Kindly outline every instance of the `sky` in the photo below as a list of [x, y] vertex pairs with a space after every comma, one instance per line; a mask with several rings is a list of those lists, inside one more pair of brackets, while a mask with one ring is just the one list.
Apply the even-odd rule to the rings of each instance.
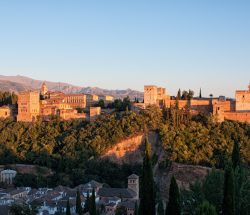
[[39, 0], [1, 0], [0, 5], [0, 75], [23, 75], [36, 79], [70, 83], [80, 86], [95, 86], [110, 89], [125, 89], [130, 88], [143, 91], [143, 86], [151, 84], [158, 85], [166, 88], [171, 95], [175, 95], [178, 89], [184, 90], [193, 89], [197, 96], [201, 87], [204, 96], [212, 95], [223, 95], [233, 97], [236, 89], [247, 89], [250, 79], [250, 0], [126, 0]]

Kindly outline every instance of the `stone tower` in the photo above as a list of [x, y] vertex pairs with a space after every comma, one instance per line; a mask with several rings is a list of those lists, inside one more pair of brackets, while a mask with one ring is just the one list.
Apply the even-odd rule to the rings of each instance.
[[41, 87], [41, 91], [40, 89], [41, 96], [45, 96], [47, 94], [48, 90], [47, 86], [46, 85], [44, 81]]
[[29, 91], [25, 92], [20, 92], [18, 96], [18, 110], [17, 121], [31, 122], [36, 121], [36, 120], [40, 113], [40, 98], [39, 92], [35, 91]]
[[136, 200], [140, 199], [139, 198], [139, 176], [138, 176], [134, 174], [133, 174], [129, 176], [128, 179], [128, 189], [130, 189], [134, 191], [137, 195], [136, 196]]

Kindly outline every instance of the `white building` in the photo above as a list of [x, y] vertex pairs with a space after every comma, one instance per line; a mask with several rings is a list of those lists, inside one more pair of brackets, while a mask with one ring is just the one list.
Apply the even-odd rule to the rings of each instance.
[[0, 181], [7, 184], [11, 184], [13, 183], [13, 179], [14, 179], [17, 173], [16, 171], [8, 169], [1, 171], [0, 174]]

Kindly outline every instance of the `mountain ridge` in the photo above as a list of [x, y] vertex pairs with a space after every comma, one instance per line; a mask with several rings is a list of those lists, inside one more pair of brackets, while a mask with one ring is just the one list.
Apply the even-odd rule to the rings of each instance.
[[85, 87], [77, 86], [69, 83], [59, 82], [37, 80], [29, 77], [19, 75], [13, 76], [8, 76], [0, 75], [0, 90], [3, 91], [10, 91], [18, 93], [19, 92], [27, 90], [36, 90], [40, 89], [41, 86], [44, 81], [50, 90], [55, 91], [61, 91], [65, 93], [76, 93], [91, 94], [104, 95], [108, 95], [112, 96], [117, 99], [119, 98], [121, 99], [126, 97], [130, 97], [130, 99], [134, 99], [135, 97], [139, 99], [143, 99], [143, 94], [142, 92], [130, 89], [130, 88], [122, 90], [118, 89], [113, 90], [100, 88], [98, 87], [89, 87], [91, 86]]

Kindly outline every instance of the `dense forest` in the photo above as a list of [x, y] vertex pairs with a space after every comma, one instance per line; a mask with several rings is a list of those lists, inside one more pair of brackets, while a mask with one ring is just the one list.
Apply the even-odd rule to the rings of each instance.
[[[192, 116], [188, 108], [179, 111], [177, 98], [176, 106], [161, 110], [154, 105], [141, 112], [135, 112], [116, 101], [116, 113], [102, 115], [94, 122], [88, 122], [80, 120], [64, 121], [52, 116], [50, 121], [46, 122], [39, 120], [34, 123], [28, 123], [16, 122], [11, 119], [0, 120], [0, 164], [26, 163], [52, 168], [53, 174], [45, 177], [41, 171], [38, 175], [26, 174], [18, 174], [15, 179], [15, 186], [30, 186], [35, 187], [63, 185], [72, 186], [87, 182], [92, 179], [108, 184], [114, 187], [126, 187], [126, 178], [129, 174], [136, 173], [141, 176], [141, 200], [147, 206], [149, 200], [152, 207], [156, 206], [158, 214], [165, 214], [164, 209], [169, 214], [195, 214], [219, 214], [228, 207], [227, 199], [235, 201], [233, 210], [238, 214], [244, 214], [249, 211], [250, 189], [249, 176], [250, 154], [250, 124], [228, 121], [218, 124], [212, 116], [200, 115]], [[179, 190], [174, 178], [171, 182], [169, 195], [171, 204], [166, 203], [166, 208], [161, 200], [151, 192], [157, 192], [153, 182], [152, 169], [156, 162], [157, 157], [152, 156], [152, 162], [149, 148], [144, 159], [143, 169], [140, 164], [130, 165], [120, 165], [106, 161], [100, 161], [99, 157], [118, 142], [127, 138], [144, 133], [150, 130], [158, 132], [163, 148], [167, 156], [166, 164], [172, 161], [189, 164], [196, 164], [216, 168], [202, 181], [198, 181], [190, 187], [190, 190]], [[227, 170], [233, 160], [233, 168]], [[143, 211], [144, 207], [140, 206], [139, 211]], [[142, 188], [145, 183], [147, 188]], [[229, 188], [234, 184], [235, 188]], [[226, 193], [225, 189], [230, 189]], [[149, 192], [151, 197], [147, 197]], [[153, 194], [156, 198], [151, 198]], [[171, 207], [167, 205], [176, 205]]]
[[[57, 118], [53, 118], [48, 122], [38, 121], [34, 123], [28, 123], [16, 122], [10, 119], [0, 120], [0, 164], [22, 163], [33, 164], [49, 167], [56, 173], [51, 177], [35, 179], [28, 175], [19, 178], [29, 178], [23, 181], [33, 181], [38, 182], [33, 186], [39, 186], [39, 183], [52, 186], [60, 184], [73, 186], [90, 179], [95, 179], [109, 184], [112, 186], [122, 186], [126, 184], [126, 176], [133, 172], [140, 173], [141, 170], [139, 166], [120, 166], [110, 162], [100, 163], [97, 158], [119, 141], [144, 132], [145, 129], [159, 132], [163, 145], [170, 160], [178, 162], [193, 164], [199, 164], [212, 167], [220, 168], [224, 167], [236, 141], [239, 143], [242, 156], [242, 160], [245, 165], [250, 165], [250, 125], [242, 123], [227, 121], [221, 124], [214, 122], [210, 116], [205, 116], [201, 115], [192, 117], [187, 110], [178, 110], [175, 108], [165, 109], [162, 111], [158, 108], [153, 106], [142, 112], [138, 113], [128, 110], [121, 112], [118, 111], [112, 114], [100, 116], [96, 121], [91, 123], [79, 120], [75, 120], [63, 121]], [[110, 173], [117, 176], [110, 178]], [[18, 180], [20, 184], [23, 180]], [[102, 170], [106, 167], [106, 171]]]

